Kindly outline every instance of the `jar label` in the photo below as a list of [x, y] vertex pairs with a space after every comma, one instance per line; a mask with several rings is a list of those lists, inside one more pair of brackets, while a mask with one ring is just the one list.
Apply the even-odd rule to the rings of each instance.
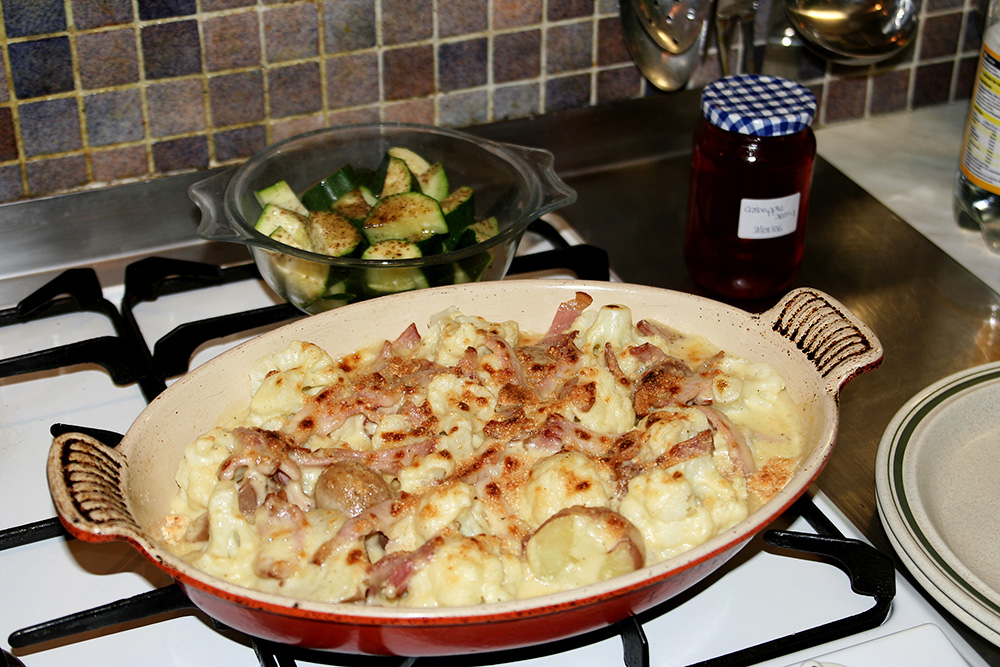
[[750, 199], [746, 198], [741, 200], [738, 228], [738, 237], [745, 239], [760, 239], [780, 237], [794, 232], [797, 226], [800, 200], [800, 192], [785, 197], [769, 199]]
[[995, 194], [1000, 194], [1000, 58], [988, 44], [984, 44], [965, 137], [965, 148], [960, 166], [963, 173], [974, 184]]

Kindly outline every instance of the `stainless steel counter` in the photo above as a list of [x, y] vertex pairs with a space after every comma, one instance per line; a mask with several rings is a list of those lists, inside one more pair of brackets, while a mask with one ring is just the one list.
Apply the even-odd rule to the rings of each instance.
[[[796, 284], [821, 289], [837, 298], [872, 327], [886, 348], [883, 366], [852, 381], [842, 395], [842, 428], [835, 454], [819, 480], [819, 486], [877, 547], [892, 553], [876, 512], [873, 470], [879, 438], [894, 413], [917, 391], [952, 372], [1000, 358], [1000, 296], [828, 163], [820, 159], [815, 172], [804, 265]], [[683, 223], [686, 209], [690, 136], [698, 117], [697, 90], [477, 128], [479, 135], [546, 148], [555, 152], [557, 170], [579, 194], [578, 203], [560, 211], [587, 241], [608, 250], [614, 270], [626, 281], [695, 292], [682, 260]], [[0, 286], [41, 283], [48, 267], [96, 264], [111, 279], [129, 257], [148, 253], [227, 261], [246, 252], [237, 247], [201, 243], [193, 236], [198, 214], [186, 196], [186, 186], [198, 177], [189, 175], [134, 186], [0, 206], [0, 230], [8, 240], [0, 260]], [[998, 649], [967, 632], [968, 639], [994, 664], [1000, 665]], [[770, 303], [740, 304], [750, 310], [762, 310]]]

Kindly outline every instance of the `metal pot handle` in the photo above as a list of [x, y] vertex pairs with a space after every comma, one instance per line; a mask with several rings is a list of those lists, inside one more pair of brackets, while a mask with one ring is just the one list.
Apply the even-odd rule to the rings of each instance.
[[815, 367], [824, 381], [826, 392], [836, 397], [844, 385], [855, 376], [880, 365], [883, 358], [883, 347], [872, 330], [835, 299], [820, 291], [808, 288], [799, 288], [791, 291], [772, 308], [758, 316], [761, 322], [782, 337], [792, 342]]
[[54, 439], [48, 459], [48, 479], [51, 493], [62, 522], [73, 536], [89, 542], [102, 542], [125, 539], [145, 548], [146, 544], [139, 527], [132, 513], [124, 491], [127, 468], [123, 455], [118, 451], [82, 433], [66, 433]]

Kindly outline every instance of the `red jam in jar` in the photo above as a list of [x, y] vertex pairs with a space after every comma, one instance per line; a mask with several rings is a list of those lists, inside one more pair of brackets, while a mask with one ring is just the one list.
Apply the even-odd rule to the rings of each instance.
[[725, 77], [709, 84], [702, 93], [702, 117], [694, 137], [684, 260], [692, 277], [700, 286], [723, 296], [740, 299], [769, 297], [790, 287], [802, 260], [810, 188], [816, 143], [810, 125], [816, 109], [815, 96], [804, 86], [781, 78], [755, 75]]

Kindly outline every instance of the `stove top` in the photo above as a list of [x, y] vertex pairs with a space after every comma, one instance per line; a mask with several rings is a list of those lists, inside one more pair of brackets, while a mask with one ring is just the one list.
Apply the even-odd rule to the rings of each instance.
[[[0, 471], [0, 575], [7, 584], [0, 626], [8, 632], [6, 648], [28, 665], [319, 665], [510, 664], [525, 665], [622, 664], [632, 667], [651, 665], [793, 665], [820, 653], [919, 628], [938, 628], [946, 644], [973, 664], [983, 664], [926, 602], [895, 575], [890, 559], [865, 543], [822, 494], [804, 497], [773, 529], [756, 538], [720, 572], [677, 599], [603, 632], [531, 649], [456, 658], [371, 658], [301, 650], [256, 640], [220, 626], [193, 607], [169, 579], [125, 544], [88, 544], [69, 538], [55, 519], [43, 477], [50, 436], [70, 430], [96, 429], [95, 436], [112, 444], [147, 403], [182, 373], [249, 337], [301, 315], [286, 304], [278, 302], [248, 263], [225, 266], [150, 256], [127, 265], [122, 284], [103, 288], [95, 271], [71, 268], [0, 314], [0, 390], [6, 410], [1, 433], [5, 464]], [[510, 279], [528, 275], [606, 280], [612, 277], [605, 252], [582, 243], [565, 221], [554, 216], [532, 228], [515, 261]]]

